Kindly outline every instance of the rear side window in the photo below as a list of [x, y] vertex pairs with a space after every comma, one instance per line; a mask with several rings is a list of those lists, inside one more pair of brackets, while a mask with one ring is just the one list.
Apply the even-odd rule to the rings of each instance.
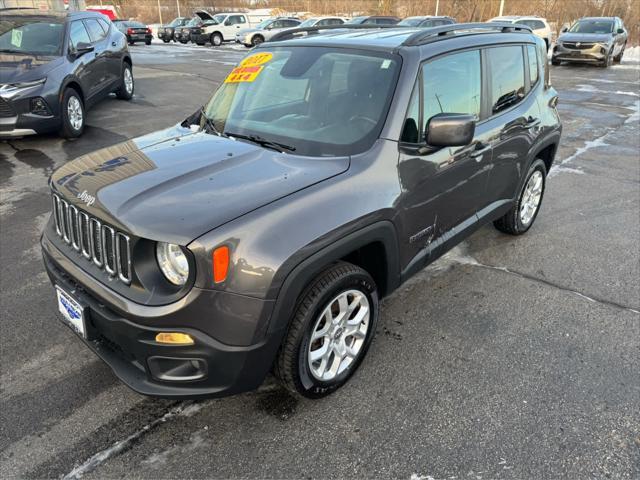
[[525, 85], [523, 51], [521, 46], [505, 46], [487, 49], [488, 67], [491, 77], [491, 110], [494, 115], [520, 102], [525, 97]]
[[531, 86], [535, 85], [539, 77], [539, 67], [538, 63], [536, 47], [532, 45], [528, 45], [527, 47], [529, 67], [530, 77], [530, 82]]
[[480, 54], [477, 50], [448, 55], [427, 63], [423, 67], [422, 73], [423, 83], [423, 122], [426, 124], [430, 118], [439, 113], [457, 113], [474, 115], [479, 119], [481, 102], [481, 65]]
[[229, 23], [229, 25], [233, 25], [246, 23], [245, 18], [244, 16], [230, 16], [228, 21]]
[[87, 31], [82, 21], [78, 20], [71, 23], [70, 32], [70, 44], [73, 48], [77, 48], [78, 44], [83, 43], [91, 43], [91, 40]]
[[105, 38], [105, 32], [100, 25], [96, 19], [89, 19], [84, 21], [92, 41], [93, 42], [97, 42]]
[[107, 33], [109, 30], [109, 24], [105, 21], [101, 19], [97, 19], [98, 22], [102, 28], [105, 33]]

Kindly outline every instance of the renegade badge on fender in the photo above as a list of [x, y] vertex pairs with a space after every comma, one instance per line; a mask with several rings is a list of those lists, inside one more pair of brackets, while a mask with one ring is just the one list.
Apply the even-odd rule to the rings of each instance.
[[[42, 238], [45, 265], [55, 288], [60, 316], [132, 389], [150, 396], [178, 398], [221, 396], [257, 388], [271, 370], [291, 392], [313, 398], [328, 394], [345, 383], [361, 363], [376, 331], [380, 299], [484, 224], [492, 222], [502, 231], [516, 235], [526, 232], [535, 221], [561, 133], [555, 93], [549, 82], [544, 42], [524, 26], [494, 23], [449, 25], [425, 29], [351, 26], [336, 32], [317, 26], [286, 31], [252, 51], [228, 76], [206, 105], [179, 125], [86, 155], [63, 166], [51, 176], [53, 213]], [[323, 32], [297, 39], [299, 32]]]

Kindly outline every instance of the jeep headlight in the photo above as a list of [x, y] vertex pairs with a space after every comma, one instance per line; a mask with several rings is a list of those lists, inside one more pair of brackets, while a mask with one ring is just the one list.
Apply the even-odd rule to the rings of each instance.
[[189, 275], [189, 265], [188, 260], [182, 249], [179, 245], [162, 242], [158, 242], [156, 248], [156, 256], [160, 269], [169, 282], [178, 286], [183, 286], [186, 282]]

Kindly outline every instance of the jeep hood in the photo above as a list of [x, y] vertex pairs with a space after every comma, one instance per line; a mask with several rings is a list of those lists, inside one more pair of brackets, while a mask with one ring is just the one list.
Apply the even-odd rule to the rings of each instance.
[[267, 149], [256, 145], [191, 130], [178, 126], [93, 152], [68, 163], [56, 171], [51, 178], [51, 187], [71, 203], [110, 224], [140, 237], [185, 245], [208, 231], [262, 206], [346, 171], [349, 167], [349, 157], [329, 158], [303, 157]]
[[564, 33], [559, 37], [559, 41], [575, 42], [596, 43], [602, 43], [606, 44], [612, 41], [612, 34], [605, 34], [583, 33]]

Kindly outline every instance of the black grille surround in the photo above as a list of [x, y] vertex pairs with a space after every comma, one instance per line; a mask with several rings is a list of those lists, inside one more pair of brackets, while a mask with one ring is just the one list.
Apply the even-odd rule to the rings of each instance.
[[584, 50], [588, 50], [593, 48], [595, 45], [595, 43], [572, 42], [571, 42], [562, 42], [563, 47], [570, 49]]
[[14, 110], [10, 104], [6, 100], [1, 97], [0, 98], [0, 118], [9, 118], [17, 116]]
[[76, 252], [97, 267], [103, 270], [111, 277], [117, 277], [119, 281], [126, 285], [130, 285], [132, 280], [132, 265], [131, 240], [129, 236], [103, 223], [97, 218], [90, 215], [63, 199], [60, 195], [53, 193], [52, 197], [54, 222], [57, 235]]

